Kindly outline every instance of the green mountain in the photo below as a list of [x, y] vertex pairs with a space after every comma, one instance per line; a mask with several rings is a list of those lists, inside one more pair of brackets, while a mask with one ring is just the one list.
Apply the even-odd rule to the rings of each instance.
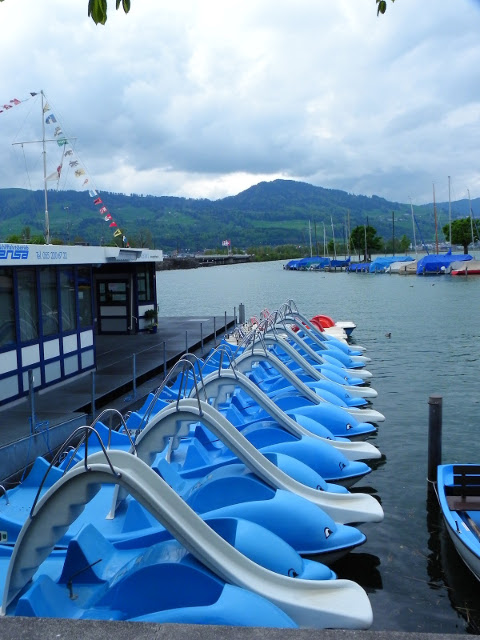
[[[230, 239], [233, 247], [240, 248], [289, 244], [308, 244], [310, 237], [323, 247], [324, 232], [328, 241], [335, 233], [336, 242], [343, 242], [348, 223], [351, 229], [367, 223], [376, 228], [377, 234], [387, 240], [391, 239], [394, 230], [396, 240], [404, 235], [413, 240], [411, 209], [409, 204], [390, 202], [377, 196], [368, 197], [289, 180], [276, 180], [257, 184], [237, 195], [218, 200], [198, 199], [101, 192], [102, 204], [96, 205], [87, 192], [67, 191], [50, 191], [48, 195], [51, 237], [67, 243], [84, 241], [93, 244], [111, 244], [114, 230], [98, 211], [104, 205], [132, 246], [156, 246], [167, 252], [177, 249], [183, 252], [219, 248], [224, 239]], [[44, 227], [44, 192], [19, 189], [0, 189], [0, 241], [5, 241], [16, 234], [19, 239], [42, 235]], [[434, 242], [435, 234], [433, 205], [414, 206], [417, 242]], [[437, 210], [439, 240], [443, 241], [442, 226], [448, 222], [448, 203], [438, 203]], [[468, 200], [452, 202], [452, 218], [466, 217], [469, 211]], [[478, 209], [480, 199], [472, 200], [472, 210]]]

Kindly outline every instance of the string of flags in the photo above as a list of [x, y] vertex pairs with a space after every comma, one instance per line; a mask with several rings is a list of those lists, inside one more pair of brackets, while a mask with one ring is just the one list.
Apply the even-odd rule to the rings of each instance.
[[222, 246], [227, 246], [227, 247], [231, 245], [231, 241], [229, 240], [223, 240], [222, 242]]
[[[96, 190], [89, 188], [89, 178], [85, 169], [81, 164], [57, 120], [47, 101], [43, 105], [43, 112], [45, 119], [45, 123], [48, 127], [53, 129], [53, 136], [56, 140], [58, 145], [62, 150], [61, 160], [55, 171], [46, 177], [46, 181], [59, 181], [61, 176], [64, 165], [68, 163], [68, 169], [73, 171], [75, 178], [82, 179], [81, 188], [88, 188], [89, 195], [93, 200], [93, 204], [98, 207], [98, 212], [113, 231], [113, 237], [122, 241], [123, 246], [129, 247], [130, 246], [126, 237], [113, 218], [107, 207], [100, 197]], [[22, 100], [15, 98], [0, 106], [0, 114], [38, 95], [38, 92], [31, 92], [28, 97]]]
[[28, 97], [22, 100], [20, 100], [16, 98], [11, 99], [7, 102], [2, 104], [0, 102], [0, 113], [6, 112], [7, 111], [15, 106], [16, 106], [31, 99], [33, 97], [39, 94], [37, 93], [39, 92], [31, 92]]

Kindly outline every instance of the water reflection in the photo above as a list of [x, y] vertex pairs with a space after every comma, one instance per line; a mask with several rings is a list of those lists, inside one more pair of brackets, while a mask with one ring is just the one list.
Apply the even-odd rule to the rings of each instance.
[[383, 588], [382, 577], [379, 568], [381, 562], [379, 557], [369, 553], [353, 552], [331, 565], [332, 570], [336, 572], [339, 578], [352, 580], [361, 584], [364, 589], [368, 592], [374, 592]]

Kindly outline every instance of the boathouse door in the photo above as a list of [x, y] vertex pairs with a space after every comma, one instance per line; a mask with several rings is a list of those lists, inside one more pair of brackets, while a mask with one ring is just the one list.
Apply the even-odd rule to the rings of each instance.
[[97, 303], [97, 330], [99, 334], [116, 334], [114, 333], [125, 334], [128, 332], [131, 314], [131, 290], [130, 283], [128, 278], [116, 279], [110, 278], [102, 279], [98, 278], [96, 283]]

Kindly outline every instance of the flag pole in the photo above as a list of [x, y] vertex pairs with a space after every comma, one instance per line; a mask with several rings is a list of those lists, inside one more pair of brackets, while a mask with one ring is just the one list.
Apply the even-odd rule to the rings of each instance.
[[45, 242], [47, 245], [50, 244], [50, 238], [49, 217], [48, 206], [47, 185], [46, 162], [46, 155], [45, 132], [44, 103], [44, 93], [41, 89], [41, 101], [42, 123], [42, 147], [43, 163], [44, 185], [45, 216]]

